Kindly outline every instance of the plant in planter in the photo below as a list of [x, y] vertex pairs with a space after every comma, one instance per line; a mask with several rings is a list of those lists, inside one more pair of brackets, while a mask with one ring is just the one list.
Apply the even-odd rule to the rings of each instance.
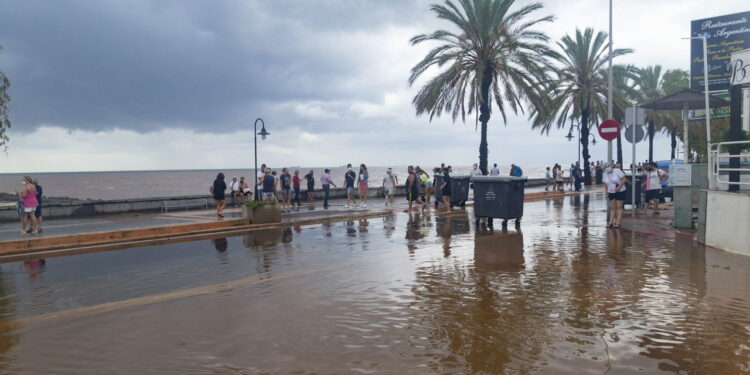
[[256, 224], [277, 223], [281, 222], [281, 209], [275, 202], [259, 201], [251, 201], [244, 204], [242, 208], [243, 219], [252, 224]]

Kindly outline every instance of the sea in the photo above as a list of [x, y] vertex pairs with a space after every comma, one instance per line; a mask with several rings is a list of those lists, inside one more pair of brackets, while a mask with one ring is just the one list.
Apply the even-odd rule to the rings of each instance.
[[[76, 172], [33, 173], [29, 175], [37, 179], [43, 188], [45, 197], [62, 197], [78, 199], [101, 199], [105, 200], [143, 198], [167, 197], [209, 194], [209, 188], [219, 171], [225, 174], [227, 181], [231, 181], [232, 177], [243, 177], [252, 182], [253, 169], [238, 169], [212, 170], [174, 170], [128, 171]], [[13, 193], [22, 187], [21, 180], [25, 173], [0, 173], [0, 192]], [[381, 187], [388, 167], [368, 167], [370, 188]], [[326, 167], [303, 168], [291, 166], [289, 171], [299, 170], [301, 178], [312, 169], [316, 179], [316, 188], [320, 188], [320, 177]], [[344, 180], [345, 166], [329, 167], [335, 184], [342, 187]], [[545, 167], [522, 166], [525, 175], [531, 178], [544, 178]], [[402, 185], [407, 174], [407, 166], [393, 166], [393, 170]], [[472, 166], [453, 166], [454, 175], [468, 175]], [[502, 175], [509, 175], [509, 165], [499, 166]], [[272, 169], [280, 172], [283, 167], [272, 167]], [[431, 173], [432, 167], [421, 167]], [[307, 188], [303, 179], [302, 190]]]

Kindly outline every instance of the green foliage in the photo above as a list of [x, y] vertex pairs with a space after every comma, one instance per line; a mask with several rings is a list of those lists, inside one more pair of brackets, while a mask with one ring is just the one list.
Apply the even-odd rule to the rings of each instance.
[[486, 128], [493, 107], [497, 108], [506, 123], [508, 109], [514, 113], [523, 112], [523, 105], [542, 106], [546, 95], [542, 90], [549, 68], [549, 58], [557, 56], [548, 46], [548, 37], [542, 32], [534, 28], [541, 24], [553, 21], [553, 17], [549, 16], [529, 20], [529, 15], [541, 9], [541, 3], [535, 3], [515, 8], [515, 0], [446, 0], [441, 4], [430, 6], [437, 18], [451, 23], [455, 30], [437, 30], [429, 34], [416, 35], [411, 40], [412, 45], [428, 42], [438, 43], [411, 71], [408, 81], [411, 87], [429, 68], [438, 68], [438, 73], [423, 85], [412, 101], [417, 115], [429, 114], [430, 121], [444, 113], [450, 113], [454, 122], [459, 118], [465, 122], [467, 114], [477, 113], [476, 121], [482, 123], [482, 140], [480, 144], [480, 168], [486, 169], [487, 150], [486, 145]]
[[[0, 70], [0, 147], [7, 152], [7, 146], [9, 139], [7, 132], [11, 125], [8, 115], [9, 109], [8, 103], [11, 99], [8, 92], [10, 84], [10, 82], [6, 76]], [[2, 50], [2, 46], [0, 46], [0, 50]]]
[[245, 206], [255, 209], [265, 206], [272, 205], [276, 205], [276, 202], [272, 201], [257, 201], [253, 200], [245, 203]]

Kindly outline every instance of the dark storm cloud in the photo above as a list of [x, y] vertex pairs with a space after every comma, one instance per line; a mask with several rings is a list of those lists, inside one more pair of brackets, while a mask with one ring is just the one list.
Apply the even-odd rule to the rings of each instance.
[[[84, 129], [109, 129], [115, 127], [145, 131], [163, 127], [177, 127], [203, 130], [230, 131], [244, 126], [258, 114], [276, 110], [277, 116], [293, 116], [273, 104], [297, 101], [377, 100], [385, 87], [357, 87], [353, 85], [363, 73], [361, 52], [369, 46], [336, 45], [337, 35], [356, 33], [376, 33], [388, 25], [409, 25], [428, 18], [428, 1], [373, 0], [369, 1], [170, 1], [166, 0], [140, 1], [18, 1], [4, 1], [0, 15], [0, 42], [4, 47], [0, 60], [0, 67], [12, 80], [12, 117], [16, 130], [28, 131], [45, 124]], [[337, 122], [329, 119], [326, 124], [332, 126]]]

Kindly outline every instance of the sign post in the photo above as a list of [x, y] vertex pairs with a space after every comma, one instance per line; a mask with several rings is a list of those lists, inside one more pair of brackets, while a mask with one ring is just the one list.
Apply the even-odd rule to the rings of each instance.
[[632, 215], [635, 216], [636, 212], [636, 186], [637, 182], [636, 175], [637, 171], [636, 166], [636, 145], [645, 135], [643, 130], [639, 126], [645, 123], [645, 110], [634, 105], [631, 111], [626, 111], [626, 124], [629, 124], [628, 130], [630, 134], [626, 134], [626, 138], [632, 143], [631, 185], [631, 197]]

